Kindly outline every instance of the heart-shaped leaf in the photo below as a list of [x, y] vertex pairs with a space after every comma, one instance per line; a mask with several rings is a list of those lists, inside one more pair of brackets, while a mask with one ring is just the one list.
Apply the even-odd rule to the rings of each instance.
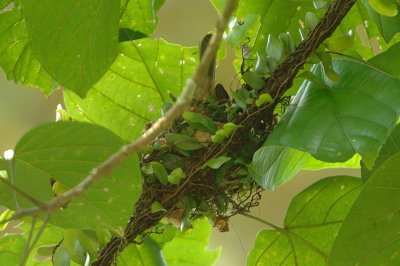
[[399, 236], [400, 218], [399, 208], [400, 204], [400, 172], [399, 168], [400, 162], [400, 152], [395, 155], [380, 165], [368, 180], [344, 221], [342, 226], [336, 239], [329, 257], [328, 265], [332, 266], [336, 265], [340, 266], [355, 265], [400, 265], [400, 240]]
[[257, 237], [253, 248], [248, 255], [247, 262], [247, 266], [260, 265], [325, 265], [329, 254], [337, 233], [346, 215], [361, 189], [362, 183], [360, 179], [346, 176], [338, 176], [323, 179], [314, 184], [296, 196], [292, 201], [286, 215], [283, 228], [267, 229], [260, 231]]
[[317, 159], [329, 162], [343, 162], [349, 159], [356, 153], [360, 154], [367, 166], [371, 168], [378, 154], [382, 144], [386, 141], [397, 122], [400, 111], [398, 103], [400, 99], [400, 80], [369, 66], [356, 62], [344, 60], [335, 60], [333, 63], [335, 71], [340, 75], [340, 81], [332, 82], [324, 76], [320, 66], [316, 67], [313, 71], [319, 80], [324, 86], [307, 81], [302, 86], [280, 122], [273, 132], [268, 140], [268, 145], [285, 146], [309, 152]]
[[[46, 124], [34, 129], [25, 135], [17, 144], [13, 161], [13, 175], [16, 186], [37, 199], [44, 201], [50, 200], [54, 195], [51, 182], [58, 181], [70, 189], [88, 175], [93, 168], [101, 163], [109, 156], [115, 152], [124, 144], [122, 140], [109, 131], [101, 127], [85, 123], [71, 122], [58, 122]], [[133, 154], [112, 173], [96, 182], [84, 195], [73, 200], [51, 216], [50, 222], [65, 228], [87, 229], [102, 228], [121, 229], [132, 214], [134, 204], [141, 194], [141, 179], [139, 163], [137, 156]], [[0, 203], [12, 209], [16, 208], [15, 198], [9, 188], [1, 185]], [[20, 207], [29, 207], [33, 204], [17, 193], [16, 199]]]

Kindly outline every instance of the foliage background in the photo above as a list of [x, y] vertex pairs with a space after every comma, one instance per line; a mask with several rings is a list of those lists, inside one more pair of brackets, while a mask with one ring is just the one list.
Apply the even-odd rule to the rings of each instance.
[[[44, 98], [43, 94], [38, 89], [25, 88], [5, 79], [4, 73], [0, 72], [0, 152], [13, 147], [23, 134], [36, 126], [45, 122], [54, 120], [56, 105], [62, 102], [61, 93], [57, 92], [51, 95], [49, 99]], [[214, 27], [217, 15], [209, 1], [189, 0], [167, 0], [159, 12], [160, 20], [158, 28], [153, 36], [163, 38], [170, 42], [196, 46], [205, 34]], [[274, 192], [264, 191], [260, 207], [253, 209], [253, 215], [263, 218], [279, 226], [283, 224], [283, 219], [290, 200], [306, 187], [323, 177], [342, 174], [359, 176], [359, 170], [343, 169], [314, 171], [304, 171], [282, 187], [277, 188]], [[234, 216], [230, 221], [230, 232], [220, 233], [214, 229], [210, 242], [210, 248], [223, 247], [221, 257], [217, 262], [217, 266], [230, 265], [245, 265], [247, 252], [251, 249], [258, 231], [265, 228], [265, 225], [241, 216]], [[223, 83], [224, 87], [229, 87], [235, 75], [232, 63], [233, 57], [233, 52], [228, 50], [228, 56], [221, 65], [217, 73], [217, 81]]]

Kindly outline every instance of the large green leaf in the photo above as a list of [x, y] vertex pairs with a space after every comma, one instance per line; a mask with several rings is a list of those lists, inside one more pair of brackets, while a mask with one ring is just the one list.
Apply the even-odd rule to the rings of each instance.
[[371, 168], [383, 143], [387, 140], [397, 121], [400, 110], [399, 102], [400, 98], [400, 81], [372, 67], [356, 62], [344, 60], [334, 60], [333, 65], [335, 70], [340, 76], [340, 80], [336, 82], [331, 81], [324, 75], [320, 65], [314, 68], [313, 71], [320, 83], [316, 84], [306, 81], [301, 87], [294, 100], [268, 140], [269, 145], [290, 147], [311, 153], [317, 159], [329, 162], [343, 162], [349, 159], [356, 153], [360, 154], [367, 166]]
[[397, 125], [395, 129], [382, 148], [374, 166], [373, 170], [369, 170], [363, 163], [362, 166], [361, 171], [362, 179], [365, 180], [369, 179], [370, 176], [387, 160], [398, 153], [400, 153], [400, 125]]
[[[109, 131], [101, 127], [85, 123], [71, 122], [58, 122], [43, 125], [27, 133], [17, 144], [13, 162], [13, 173], [16, 186], [38, 199], [43, 201], [51, 199], [54, 195], [51, 184], [52, 178], [67, 188], [73, 187], [80, 181], [87, 176], [91, 169], [103, 162], [108, 156], [115, 152], [123, 145], [123, 141]], [[64, 208], [51, 216], [51, 223], [67, 228], [105, 228], [122, 229], [132, 212], [134, 204], [141, 194], [141, 180], [139, 164], [137, 156], [133, 155], [112, 173], [96, 182], [84, 195], [75, 199]], [[13, 194], [7, 189], [5, 193], [0, 193], [0, 203], [12, 209], [16, 209]], [[33, 205], [21, 196], [16, 194], [20, 207], [28, 207]]]
[[74, 119], [96, 123], [110, 129], [127, 142], [139, 136], [145, 124], [161, 116], [160, 110], [164, 103], [171, 101], [168, 95], [168, 91], [177, 96], [187, 80], [193, 72], [197, 64], [196, 48], [186, 48], [168, 43], [161, 39], [152, 40], [148, 39], [143, 39], [135, 41], [120, 43], [121, 53], [104, 77], [90, 89], [84, 100], [70, 91], [65, 91], [64, 95], [67, 108]]
[[[400, 12], [399, 14], [398, 12], [396, 16], [390, 16], [392, 17], [382, 15], [375, 11], [370, 5], [368, 0], [363, 0], [364, 5], [366, 6], [371, 17], [377, 26], [380, 32], [384, 39], [388, 42], [399, 32], [400, 32]], [[397, 2], [398, 9], [400, 8], [400, 4], [398, 3]]]
[[[15, 3], [15, 6], [6, 11], [0, 13], [0, 65], [6, 74], [7, 79], [11, 79], [17, 82], [21, 82], [24, 86], [31, 86], [39, 88], [42, 92], [48, 95], [56, 88], [56, 84], [51, 77], [43, 68], [34, 56], [28, 39], [26, 34], [25, 21], [21, 6]], [[14, 1], [8, 0], [2, 2], [2, 5], [13, 3]]]
[[169, 242], [165, 243], [162, 249], [163, 254], [168, 266], [182, 266], [186, 265], [197, 266], [195, 265], [202, 266], [213, 265], [218, 258], [221, 251], [220, 249], [213, 251], [207, 251], [208, 241], [211, 231], [211, 227], [207, 218], [201, 219], [193, 222], [193, 228], [180, 233], [174, 239]]
[[154, 242], [151, 238], [147, 238], [142, 244], [138, 245], [136, 244], [132, 244], [125, 248], [123, 252], [118, 256], [117, 261], [117, 266], [162, 266], [167, 265], [159, 247], [156, 242]]
[[370, 63], [389, 74], [395, 77], [400, 78], [400, 43], [397, 43], [389, 48], [388, 50], [372, 58], [368, 61]]
[[400, 153], [398, 153], [384, 162], [372, 175], [365, 185], [358, 198], [349, 212], [336, 239], [331, 252], [328, 265], [338, 265], [342, 266], [351, 265], [400, 265], [400, 240], [399, 236], [400, 218], [399, 210], [400, 202], [400, 172], [399, 168], [400, 162]]
[[340, 176], [323, 179], [314, 184], [296, 196], [292, 201], [287, 212], [284, 223], [284, 228], [280, 229], [267, 229], [260, 231], [257, 237], [253, 248], [248, 255], [247, 265], [251, 266], [256, 265], [268, 265], [272, 266], [277, 265], [325, 265], [336, 235], [340, 228], [341, 224], [358, 194], [362, 184], [360, 179], [351, 177]]
[[2, 236], [0, 239], [0, 261], [2, 266], [12, 266], [19, 265], [20, 262], [22, 258], [25, 248], [26, 242], [24, 238], [22, 236], [18, 235], [5, 235], [7, 236]]
[[275, 186], [281, 185], [285, 183], [295, 176], [300, 170], [317, 170], [327, 168], [338, 168], [342, 167], [351, 168], [360, 168], [360, 158], [356, 156], [349, 160], [343, 163], [329, 163], [317, 160], [308, 153], [287, 147], [271, 146], [266, 145], [257, 150], [253, 156], [253, 160], [249, 167], [250, 176], [262, 187], [273, 190]]
[[120, 21], [119, 26], [122, 28], [126, 28], [136, 32], [140, 32], [147, 35], [153, 33], [156, 27], [158, 22], [158, 18], [156, 14], [159, 9], [166, 0], [121, 0], [120, 17]]
[[27, 32], [34, 54], [42, 65], [57, 81], [80, 95], [84, 96], [88, 89], [103, 76], [117, 56], [118, 50], [118, 30], [120, 1], [110, 0], [61, 1], [47, 0], [33, 1], [29, 0], [21, 0], [26, 21]]

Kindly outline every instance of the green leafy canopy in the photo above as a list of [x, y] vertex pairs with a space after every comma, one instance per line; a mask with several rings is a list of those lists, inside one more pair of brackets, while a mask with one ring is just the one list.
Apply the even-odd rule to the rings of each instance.
[[[269, 226], [259, 232], [247, 257], [247, 265], [399, 265], [400, 145], [400, 2], [395, 0], [356, 0], [342, 20], [338, 19], [351, 1], [337, 0], [289, 1], [273, 0], [240, 0], [223, 35], [225, 40], [216, 57], [219, 62], [227, 53], [225, 45], [230, 46], [236, 56], [233, 63], [238, 73], [225, 84], [218, 84], [220, 75], [215, 75], [215, 62], [208, 69], [206, 82], [196, 81], [201, 89], [211, 84], [210, 93], [203, 99], [194, 99], [189, 107], [171, 109], [183, 115], [173, 121], [166, 119], [168, 110], [176, 103], [182, 104], [180, 93], [199, 66], [199, 49], [175, 43], [153, 36], [162, 20], [157, 16], [166, 0], [0, 0], [0, 66], [8, 79], [26, 86], [38, 88], [46, 97], [61, 88], [64, 104], [59, 121], [38, 126], [24, 134], [15, 147], [0, 159], [0, 265], [103, 265], [114, 262], [118, 265], [215, 265], [222, 249], [208, 250], [212, 224], [221, 231], [229, 230], [229, 217], [239, 213]], [[281, 227], [249, 214], [251, 207], [258, 206], [262, 188], [271, 190], [288, 182], [300, 171], [336, 168], [361, 168], [361, 178], [340, 175], [324, 178], [306, 188], [292, 199]], [[101, 165], [106, 165], [103, 176], [87, 188], [73, 190], [74, 198], [50, 211], [44, 207], [50, 201], [64, 196], [89, 176], [95, 176]], [[131, 155], [132, 142], [140, 138], [151, 125], [160, 126], [163, 132], [141, 146], [142, 139], [135, 143], [141, 148]], [[318, 32], [323, 41], [317, 45], [308, 36], [329, 11], [329, 16]], [[15, 223], [8, 222], [9, 218], [36, 208], [39, 213], [22, 218]], [[227, 0], [210, 0], [217, 12], [221, 13]], [[283, 81], [279, 93], [268, 87], [274, 81]], [[115, 159], [115, 169], [110, 171], [107, 163]], [[334, 9], [329, 7], [339, 3], [344, 4]]]

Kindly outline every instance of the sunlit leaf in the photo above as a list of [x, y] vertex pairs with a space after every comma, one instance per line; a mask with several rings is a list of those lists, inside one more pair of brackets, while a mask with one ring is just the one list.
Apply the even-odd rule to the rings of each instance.
[[[388, 42], [399, 32], [400, 32], [400, 15], [397, 11], [397, 16], [395, 13], [391, 13], [395, 16], [391, 16], [391, 17], [380, 14], [370, 6], [371, 0], [370, 1], [366, 0], [363, 0], [363, 3], [366, 7], [373, 21], [374, 21], [378, 28], [385, 41]], [[400, 5], [398, 2], [397, 5], [397, 9], [398, 7], [399, 9]], [[376, 1], [383, 1], [381, 0], [373, 0]], [[386, 1], [391, 1], [389, 0], [383, 0]]]
[[170, 266], [196, 265], [201, 266], [213, 265], [219, 256], [221, 250], [207, 251], [208, 241], [211, 231], [211, 226], [206, 218], [193, 222], [193, 228], [180, 233], [172, 241], [165, 243], [162, 252], [167, 263]]
[[377, 169], [379, 169], [382, 164], [387, 160], [398, 153], [400, 153], [400, 126], [398, 125], [397, 125], [393, 132], [384, 145], [381, 150], [379, 154], [379, 156], [375, 163], [374, 168], [370, 171], [363, 163], [362, 166], [361, 171], [363, 180], [367, 180]]
[[92, 122], [103, 126], [109, 129], [126, 141], [130, 141], [139, 136], [147, 122], [152, 121], [161, 116], [161, 108], [165, 102], [171, 101], [168, 95], [169, 90], [174, 96], [178, 95], [197, 64], [197, 48], [186, 48], [168, 43], [161, 39], [152, 40], [148, 39], [142, 39], [131, 42], [125, 42], [120, 44], [121, 53], [108, 71], [100, 81], [91, 88], [84, 99], [70, 91], [65, 91], [64, 95], [67, 108], [73, 118], [78, 120]]
[[397, 9], [396, 2], [391, 0], [368, 0], [368, 2], [375, 11], [382, 15], [391, 17], [396, 16], [398, 12]]
[[120, 28], [126, 28], [143, 33], [147, 35], [153, 33], [156, 27], [158, 22], [158, 18], [156, 14], [159, 9], [163, 4], [166, 0], [141, 0], [143, 1], [135, 0], [121, 0], [120, 17], [120, 22], [119, 24]]
[[21, 6], [10, 0], [4, 0], [1, 6], [10, 4], [10, 8], [0, 13], [0, 65], [6, 74], [7, 79], [10, 79], [21, 83], [26, 86], [31, 86], [39, 88], [44, 93], [48, 95], [56, 88], [56, 84], [48, 73], [42, 67], [33, 54], [26, 32], [26, 26]]
[[338, 176], [323, 179], [314, 184], [296, 196], [292, 201], [287, 212], [284, 223], [284, 227], [280, 229], [267, 229], [260, 231], [257, 237], [253, 248], [248, 255], [247, 262], [248, 266], [259, 265], [257, 266], [268, 265], [272, 266], [279, 265], [325, 265], [329, 254], [337, 233], [346, 215], [357, 196], [361, 187], [362, 183], [360, 179], [346, 176]]
[[[16, 185], [21, 189], [37, 199], [45, 201], [51, 199], [54, 195], [51, 186], [51, 179], [59, 181], [71, 188], [88, 175], [92, 168], [98, 165], [123, 145], [123, 141], [109, 131], [101, 127], [85, 123], [71, 122], [58, 122], [44, 125], [34, 129], [25, 135], [18, 143], [15, 150], [13, 171]], [[133, 205], [140, 195], [141, 191], [141, 179], [138, 159], [136, 155], [132, 155], [112, 173], [96, 182], [84, 195], [74, 200], [62, 209], [54, 213], [50, 218], [51, 223], [67, 228], [119, 228], [125, 225], [133, 210]], [[0, 195], [0, 202], [10, 208], [15, 209], [14, 195], [9, 191]], [[33, 204], [20, 195], [16, 196], [21, 207], [31, 206]]]
[[348, 161], [343, 163], [330, 163], [319, 161], [314, 158], [308, 153], [287, 147], [271, 146], [265, 145], [255, 152], [252, 162], [249, 167], [249, 175], [261, 186], [268, 189], [273, 190], [275, 186], [282, 185], [290, 180], [301, 170], [317, 170], [327, 168], [338, 168], [342, 167], [351, 168], [360, 168], [360, 158], [356, 156]]
[[111, 0], [62, 1], [44, 0], [38, 1], [22, 0], [23, 11], [26, 21], [27, 32], [34, 55], [45, 69], [60, 83], [83, 97], [89, 88], [103, 76], [118, 54], [118, 43], [119, 1]]
[[400, 224], [400, 216], [399, 212], [400, 200], [400, 195], [398, 192], [400, 188], [400, 173], [399, 169], [400, 161], [400, 152], [385, 161], [370, 177], [345, 219], [334, 244], [329, 259], [328, 265], [336, 265], [340, 266], [353, 265], [400, 265], [400, 241], [398, 228]]
[[123, 252], [118, 256], [117, 261], [117, 266], [162, 266], [167, 265], [159, 247], [156, 242], [155, 242], [150, 238], [146, 238], [143, 243], [139, 245], [136, 244], [132, 244], [125, 248]]
[[392, 46], [386, 51], [370, 59], [368, 62], [376, 66], [380, 69], [395, 77], [400, 78], [400, 60], [398, 60], [400, 57], [400, 43], [397, 43]]
[[349, 159], [356, 153], [360, 154], [368, 167], [372, 167], [382, 145], [386, 141], [397, 122], [400, 110], [398, 103], [400, 99], [400, 81], [376, 69], [363, 64], [344, 60], [334, 60], [334, 70], [340, 75], [340, 80], [336, 82], [329, 81], [321, 72], [321, 67], [316, 67], [313, 71], [321, 82], [326, 85], [322, 88], [312, 82], [306, 81], [302, 86], [280, 122], [273, 132], [268, 140], [269, 145], [290, 147], [311, 153], [317, 159], [329, 162], [343, 162]]
[[0, 259], [1, 265], [6, 266], [12, 266], [19, 265], [23, 255], [25, 248], [26, 242], [24, 238], [22, 236], [18, 235], [5, 235], [7, 236], [2, 236], [0, 239]]

